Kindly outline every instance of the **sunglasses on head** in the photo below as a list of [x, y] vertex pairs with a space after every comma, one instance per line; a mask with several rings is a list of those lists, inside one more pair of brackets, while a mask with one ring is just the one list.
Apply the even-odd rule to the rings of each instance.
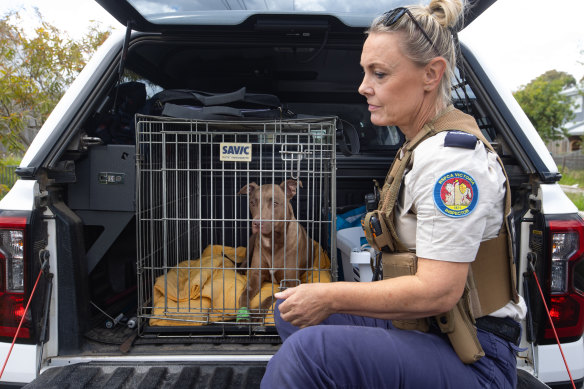
[[411, 20], [417, 27], [430, 44], [435, 53], [439, 55], [438, 51], [436, 49], [432, 40], [425, 31], [412, 14], [408, 8], [403, 7], [399, 7], [392, 10], [388, 11], [383, 14], [382, 24], [387, 27], [391, 26], [397, 22], [404, 14], [407, 14]]

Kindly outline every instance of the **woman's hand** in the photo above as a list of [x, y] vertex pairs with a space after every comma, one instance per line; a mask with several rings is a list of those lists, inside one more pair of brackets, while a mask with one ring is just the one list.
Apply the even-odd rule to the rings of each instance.
[[276, 298], [285, 300], [279, 305], [280, 314], [281, 318], [295, 326], [302, 328], [320, 323], [333, 313], [330, 301], [329, 284], [312, 283], [310, 284], [302, 284], [296, 287], [287, 289], [274, 295]]

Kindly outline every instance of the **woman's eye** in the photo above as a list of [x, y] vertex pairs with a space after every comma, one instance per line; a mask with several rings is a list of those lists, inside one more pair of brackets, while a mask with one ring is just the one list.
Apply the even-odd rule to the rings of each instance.
[[382, 79], [386, 74], [382, 72], [374, 72], [374, 76], [379, 79]]

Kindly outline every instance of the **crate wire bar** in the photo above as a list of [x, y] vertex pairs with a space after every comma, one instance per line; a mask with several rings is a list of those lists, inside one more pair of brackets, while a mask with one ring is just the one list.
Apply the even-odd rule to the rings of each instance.
[[[336, 117], [275, 121], [205, 121], [176, 119], [137, 115], [136, 122], [137, 135], [136, 146], [137, 182], [136, 207], [138, 258], [138, 317], [148, 330], [192, 330], [221, 326], [223, 333], [228, 326], [273, 326], [273, 294], [278, 286], [274, 285], [269, 292], [263, 288], [259, 291], [259, 300], [272, 299], [268, 309], [251, 309], [249, 322], [236, 322], [238, 296], [233, 292], [245, 287], [245, 270], [249, 259], [246, 251], [236, 248], [249, 246], [252, 229], [248, 195], [237, 194], [246, 184], [278, 184], [287, 180], [300, 181], [296, 196], [290, 200], [297, 220], [306, 230], [308, 237], [319, 243], [321, 248], [327, 251], [330, 263], [329, 277], [336, 274], [335, 230], [335, 153]], [[297, 271], [308, 273], [323, 261], [321, 252], [309, 246], [309, 265]], [[222, 147], [240, 154], [251, 145], [251, 159], [237, 154], [230, 159], [220, 152]], [[321, 272], [316, 272], [314, 283], [320, 281]], [[285, 267], [290, 268], [292, 260], [287, 260]]]

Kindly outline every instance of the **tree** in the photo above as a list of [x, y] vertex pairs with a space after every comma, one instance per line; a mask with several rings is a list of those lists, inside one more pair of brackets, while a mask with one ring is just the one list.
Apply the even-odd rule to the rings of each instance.
[[572, 101], [570, 97], [560, 94], [562, 90], [576, 84], [574, 77], [564, 72], [559, 72], [555, 70], [550, 70], [534, 79], [514, 93], [514, 96], [544, 141], [560, 140], [567, 135], [566, 129], [562, 126], [574, 118]]
[[37, 9], [37, 16], [39, 23], [31, 37], [27, 36], [19, 25], [20, 14], [12, 12], [0, 18], [0, 138], [5, 150], [12, 154], [22, 154], [26, 149], [52, 110], [76, 76], [83, 68], [91, 55], [110, 33], [110, 28], [103, 32], [96, 22], [92, 22], [86, 35], [79, 41], [71, 40], [67, 34], [45, 21]]

